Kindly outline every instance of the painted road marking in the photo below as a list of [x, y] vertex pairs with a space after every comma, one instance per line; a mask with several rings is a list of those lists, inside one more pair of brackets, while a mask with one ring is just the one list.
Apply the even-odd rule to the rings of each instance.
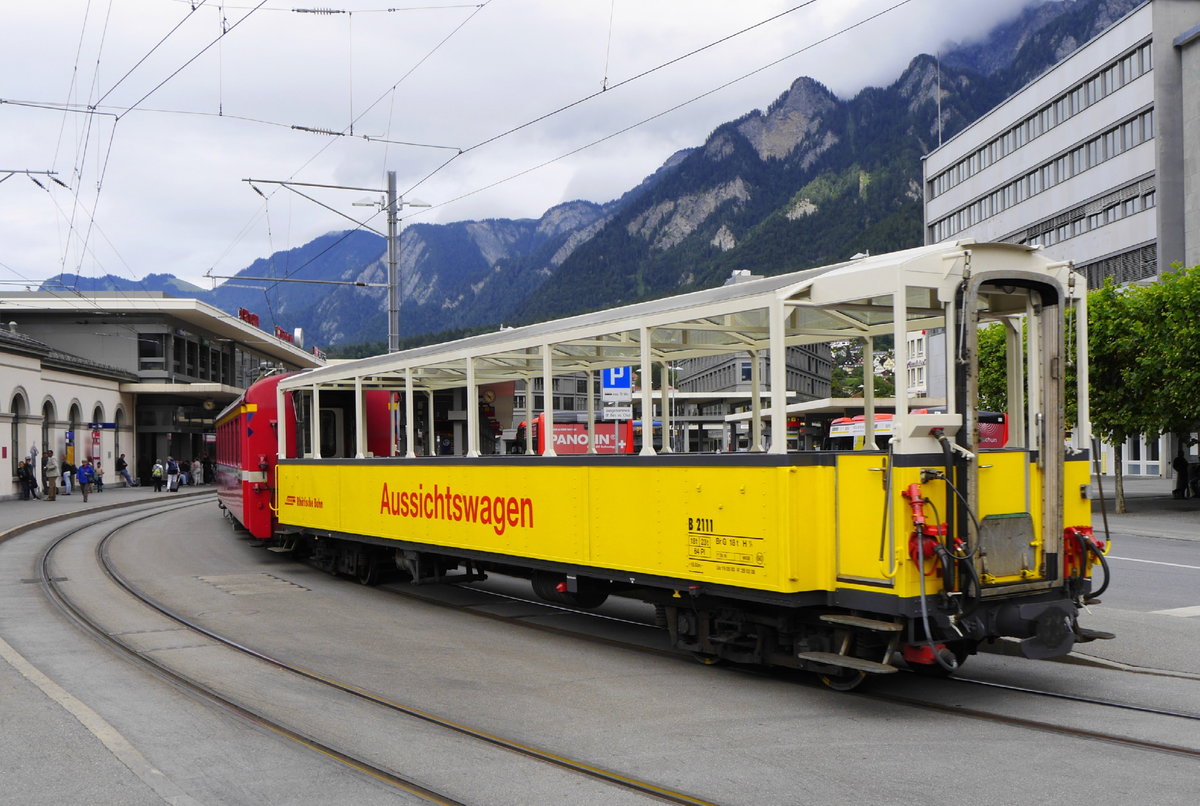
[[181, 806], [201, 806], [200, 802], [192, 798], [162, 772], [151, 764], [131, 742], [98, 713], [50, 679], [0, 637], [0, 657], [32, 684], [38, 687], [49, 699], [68, 712], [134, 774], [159, 795], [164, 802]]
[[1200, 606], [1185, 607], [1170, 609], [1156, 611], [1152, 611], [1153, 614], [1174, 616], [1177, 617], [1200, 617]]
[[1106, 559], [1152, 564], [1191, 570], [1200, 570], [1200, 566], [1138, 559], [1115, 556], [1107, 556]]

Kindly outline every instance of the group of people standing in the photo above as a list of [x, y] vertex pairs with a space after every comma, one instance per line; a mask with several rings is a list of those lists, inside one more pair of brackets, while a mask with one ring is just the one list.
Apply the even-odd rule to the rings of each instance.
[[[78, 467], [65, 458], [59, 463], [53, 452], [48, 450], [45, 454], [43, 468], [46, 482], [45, 501], [55, 501], [58, 493], [58, 483], [61, 478], [63, 489], [63, 495], [69, 495], [77, 488], [86, 502], [92, 489], [102, 493], [104, 485], [104, 471], [98, 459], [93, 465], [90, 459], [84, 458]], [[22, 500], [41, 500], [42, 496], [38, 494], [38, 469], [34, 461], [28, 457], [20, 462], [17, 474], [20, 487]]]
[[[77, 490], [86, 502], [91, 491], [104, 492], [104, 471], [99, 460], [93, 462], [85, 457], [78, 467], [65, 458], [60, 462], [52, 451], [46, 451], [40, 473], [35, 458], [27, 457], [18, 464], [17, 475], [22, 500], [42, 500], [39, 490], [39, 477], [44, 472], [46, 501], [56, 501], [61, 481], [63, 495], [70, 495]], [[165, 485], [168, 490], [177, 491], [180, 485], [201, 485], [213, 482], [213, 465], [207, 454], [190, 462], [176, 460], [169, 456], [165, 464], [160, 459], [152, 465], [151, 474], [155, 492], [161, 491]], [[129, 487], [139, 486], [139, 481], [132, 476], [124, 453], [115, 462], [116, 471]]]
[[[92, 491], [103, 492], [105, 484], [103, 467], [99, 459], [94, 462], [84, 457], [79, 466], [65, 458], [60, 462], [51, 449], [44, 456], [42, 468], [46, 484], [44, 501], [56, 501], [61, 481], [63, 495], [72, 495], [77, 489], [85, 502]], [[38, 469], [34, 460], [28, 457], [20, 462], [17, 473], [22, 500], [43, 500], [39, 494]], [[125, 455], [121, 454], [116, 461], [116, 470], [129, 486], [138, 486], [138, 482], [131, 477]]]
[[203, 485], [212, 481], [212, 464], [207, 454], [202, 458], [194, 458], [190, 463], [185, 460], [178, 461], [169, 455], [165, 463], [160, 460], [156, 461], [152, 467], [151, 474], [155, 492], [163, 491], [165, 483], [167, 491], [177, 491], [181, 485]]

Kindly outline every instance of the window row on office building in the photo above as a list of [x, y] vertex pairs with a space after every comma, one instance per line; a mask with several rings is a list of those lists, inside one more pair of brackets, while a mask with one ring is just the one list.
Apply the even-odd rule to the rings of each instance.
[[1034, 169], [992, 191], [933, 223], [930, 228], [932, 242], [945, 240], [1032, 197], [1085, 172], [1153, 138], [1154, 134], [1154, 112], [1152, 108], [1136, 114], [1100, 134], [1043, 163]]
[[1085, 109], [1152, 69], [1151, 45], [1148, 40], [1127, 52], [999, 135], [930, 180], [930, 197], [935, 198], [966, 180], [1045, 133], [1062, 124]]
[[1051, 246], [1095, 230], [1140, 212], [1153, 208], [1156, 204], [1155, 180], [1151, 177], [1130, 184], [1030, 227], [1018, 241], [1024, 243]]

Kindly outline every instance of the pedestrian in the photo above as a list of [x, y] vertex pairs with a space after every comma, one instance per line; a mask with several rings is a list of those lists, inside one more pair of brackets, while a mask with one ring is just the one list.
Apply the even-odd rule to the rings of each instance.
[[161, 492], [163, 488], [163, 483], [165, 470], [161, 460], [156, 460], [151, 469], [151, 474], [154, 490], [154, 492]]
[[213, 465], [212, 459], [207, 452], [201, 457], [202, 469], [202, 477], [205, 484], [210, 484], [214, 482]]
[[17, 474], [17, 481], [21, 496], [21, 500], [29, 500], [29, 478], [30, 470], [27, 459], [23, 459], [18, 463]]
[[64, 489], [64, 495], [69, 495], [72, 493], [73, 481], [76, 471], [76, 466], [65, 458], [61, 464], [61, 472]]
[[1176, 474], [1176, 481], [1172, 496], [1176, 499], [1182, 499], [1187, 497], [1189, 476], [1189, 468], [1182, 443], [1177, 449], [1177, 453], [1172, 463], [1172, 467]]
[[128, 464], [125, 458], [125, 454], [121, 453], [116, 461], [115, 470], [125, 481], [128, 487], [133, 487], [138, 486], [139, 482], [133, 479], [128, 468]]
[[29, 500], [41, 500], [41, 496], [38, 493], [38, 474], [35, 467], [36, 460], [31, 458], [26, 461], [26, 477], [25, 482], [28, 490]]
[[168, 456], [166, 465], [167, 487], [168, 491], [174, 492], [178, 490], [180, 469], [178, 463], [170, 456]]
[[195, 457], [192, 461], [191, 466], [191, 483], [194, 485], [204, 485], [204, 480], [202, 466], [199, 458]]
[[77, 480], [79, 484], [80, 491], [83, 497], [83, 501], [86, 503], [95, 478], [95, 470], [89, 461], [85, 458], [77, 471]]
[[54, 456], [53, 451], [48, 449], [45, 454], [44, 459], [44, 477], [46, 493], [45, 500], [50, 501], [55, 501], [58, 487], [59, 469], [58, 463]]
[[103, 481], [104, 471], [98, 458], [94, 464], [96, 492], [101, 493], [104, 491], [104, 479]]

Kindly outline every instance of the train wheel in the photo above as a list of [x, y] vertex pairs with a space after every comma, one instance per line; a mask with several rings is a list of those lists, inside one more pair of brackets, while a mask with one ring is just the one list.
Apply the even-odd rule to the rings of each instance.
[[357, 567], [356, 578], [361, 585], [373, 586], [378, 583], [380, 576], [380, 568], [379, 563], [372, 558], [366, 558], [360, 557]]
[[844, 692], [853, 690], [859, 686], [866, 678], [867, 674], [864, 672], [847, 669], [835, 674], [824, 674], [820, 675], [820, 679], [823, 685], [833, 690]]

